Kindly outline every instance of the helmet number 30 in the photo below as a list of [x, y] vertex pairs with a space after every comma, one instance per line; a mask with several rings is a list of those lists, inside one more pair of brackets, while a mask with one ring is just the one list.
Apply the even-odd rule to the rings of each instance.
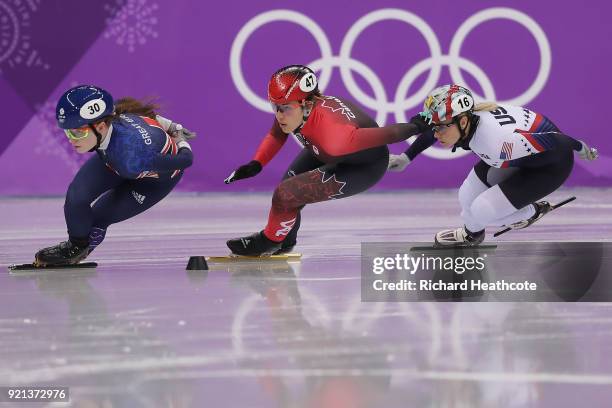
[[102, 115], [106, 109], [106, 103], [101, 99], [98, 99], [89, 101], [82, 106], [80, 110], [80, 116], [85, 119], [94, 119]]
[[94, 104], [89, 106], [88, 108], [89, 110], [89, 114], [93, 115], [94, 114], [97, 112], [100, 112], [100, 108], [98, 103], [94, 103]]

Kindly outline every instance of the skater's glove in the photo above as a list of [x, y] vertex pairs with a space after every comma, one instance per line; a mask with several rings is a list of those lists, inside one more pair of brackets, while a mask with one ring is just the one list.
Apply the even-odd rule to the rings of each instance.
[[177, 139], [190, 140], [196, 138], [197, 134], [185, 128], [180, 124], [159, 115], [156, 115], [156, 120], [162, 127], [171, 137], [177, 141]]
[[180, 135], [176, 136], [172, 136], [171, 138], [176, 144], [178, 148], [178, 149], [185, 148], [192, 150], [190, 145], [187, 141], [184, 136]]
[[255, 160], [253, 160], [247, 164], [241, 166], [230, 174], [224, 181], [227, 185], [228, 184], [237, 180], [253, 177], [262, 171], [262, 167], [261, 163]]
[[584, 141], [581, 141], [582, 145], [582, 146], [581, 150], [577, 153], [579, 153], [581, 159], [584, 160], [590, 161], [595, 160], [598, 158], [598, 152], [596, 148], [592, 148], [587, 145]]
[[394, 172], [402, 172], [411, 161], [406, 154], [407, 153], [403, 153], [398, 155], [391, 154], [389, 159], [388, 170]]
[[418, 128], [419, 132], [419, 133], [423, 133], [428, 130], [430, 130], [432, 127], [431, 117], [425, 113], [423, 112], [422, 112], [416, 115], [415, 115], [410, 119], [410, 123], [414, 125]]

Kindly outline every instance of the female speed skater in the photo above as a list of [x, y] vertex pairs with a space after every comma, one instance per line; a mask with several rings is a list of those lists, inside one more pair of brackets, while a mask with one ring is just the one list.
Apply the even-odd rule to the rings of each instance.
[[39, 267], [75, 264], [86, 258], [104, 239], [108, 226], [133, 217], [147, 210], [168, 195], [181, 179], [184, 170], [192, 165], [193, 155], [187, 139], [193, 138], [194, 134], [165, 118], [155, 114], [157, 106], [130, 98], [120, 99], [115, 103], [110, 93], [96, 86], [84, 85], [68, 89], [57, 102], [56, 115], [58, 126], [64, 130], [70, 142], [78, 153], [96, 152], [80, 169], [67, 189], [64, 212], [68, 233], [68, 240], [36, 252], [34, 264]]
[[598, 155], [597, 150], [578, 140], [564, 134], [546, 117], [527, 108], [489, 103], [475, 104], [472, 94], [467, 88], [457, 85], [446, 85], [433, 90], [425, 101], [423, 114], [433, 123], [433, 131], [422, 134], [405, 153], [390, 157], [389, 171], [401, 171], [418, 154], [439, 140], [444, 147], [469, 149], [480, 158], [459, 189], [459, 199], [464, 227], [437, 232], [434, 243], [438, 246], [474, 246], [484, 242], [486, 226], [505, 226], [515, 229], [526, 228], [551, 211], [551, 205], [546, 201], [539, 201], [559, 188], [571, 173], [574, 162], [573, 151], [577, 151], [583, 160], [595, 160]]
[[268, 98], [275, 114], [275, 119], [272, 127], [259, 146], [252, 161], [236, 169], [224, 182], [228, 183], [257, 175], [282, 147], [290, 134], [295, 135], [305, 146], [287, 170], [282, 181], [274, 191], [268, 222], [264, 230], [248, 236], [227, 241], [227, 245], [234, 254], [241, 255], [261, 256], [289, 252], [295, 245], [300, 222], [300, 210], [307, 204], [348, 197], [365, 191], [377, 183], [384, 175], [388, 166], [389, 154], [387, 144], [404, 140], [413, 135], [419, 134], [431, 127], [417, 114], [409, 123], [392, 125], [379, 128], [376, 122], [351, 102], [332, 96], [323, 95], [319, 90], [316, 76], [310, 68], [302, 65], [291, 65], [280, 69], [273, 74], [268, 85]]

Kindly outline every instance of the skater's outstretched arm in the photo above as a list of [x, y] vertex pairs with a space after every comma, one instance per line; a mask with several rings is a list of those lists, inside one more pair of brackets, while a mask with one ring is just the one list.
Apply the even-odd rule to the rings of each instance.
[[570, 143], [573, 150], [579, 154], [581, 159], [590, 161], [598, 159], [598, 152], [596, 148], [589, 147], [584, 141], [574, 138], [564, 133], [557, 133], [561, 136], [569, 140]]
[[429, 127], [418, 114], [411, 119], [410, 123], [403, 123], [395, 124], [383, 127], [361, 128], [356, 128], [349, 123], [332, 123], [325, 127], [324, 132], [323, 139], [333, 141], [328, 146], [328, 153], [333, 156], [342, 156], [376, 147], [394, 143], [405, 140], [412, 136], [426, 131]]
[[261, 142], [255, 154], [254, 159], [248, 163], [241, 166], [232, 172], [224, 181], [227, 184], [231, 183], [238, 180], [253, 177], [261, 172], [262, 168], [275, 156], [285, 143], [288, 137], [281, 129], [276, 119], [275, 119], [271, 129]]
[[413, 161], [415, 157], [434, 144], [436, 140], [434, 136], [434, 132], [432, 129], [428, 129], [415, 139], [415, 140], [404, 153], [397, 155], [390, 155], [388, 170], [398, 172], [403, 171], [407, 165]]
[[404, 153], [411, 162], [415, 157], [434, 144], [436, 140], [434, 136], [434, 132], [431, 128], [421, 134], [410, 146]]
[[[589, 147], [585, 142], [575, 139], [557, 130], [536, 132], [529, 132], [515, 129], [514, 134], [518, 134], [528, 139], [533, 140], [530, 147], [522, 148], [519, 146], [513, 151], [511, 160], [504, 160], [500, 167], [521, 167], [536, 168], [557, 163], [561, 160], [569, 149], [577, 152], [583, 160], [594, 160], [598, 158], [598, 154], [597, 149]], [[478, 153], [481, 157], [488, 156], [493, 157], [496, 152], [496, 146], [493, 144], [485, 147], [484, 145], [478, 146]]]
[[266, 135], [260, 144], [253, 158], [257, 162], [264, 166], [275, 156], [285, 143], [289, 135], [283, 132], [280, 127], [277, 120], [275, 119], [271, 129]]
[[584, 141], [575, 139], [571, 137], [566, 135], [569, 138], [573, 141], [572, 148], [579, 153], [581, 159], [590, 161], [598, 159], [598, 150], [595, 148], [589, 147]]

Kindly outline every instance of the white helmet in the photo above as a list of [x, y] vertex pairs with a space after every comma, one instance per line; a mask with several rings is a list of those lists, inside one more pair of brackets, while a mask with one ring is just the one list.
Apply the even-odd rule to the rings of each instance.
[[439, 87], [433, 90], [426, 99], [423, 106], [424, 114], [434, 123], [438, 123], [445, 122], [465, 112], [472, 112], [474, 108], [474, 100], [472, 94], [467, 88], [454, 84]]

